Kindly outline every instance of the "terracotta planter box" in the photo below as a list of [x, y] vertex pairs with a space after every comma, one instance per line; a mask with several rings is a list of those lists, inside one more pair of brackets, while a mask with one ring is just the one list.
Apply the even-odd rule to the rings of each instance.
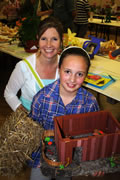
[[[68, 115], [56, 117], [54, 118], [55, 126], [55, 141], [57, 149], [58, 156], [60, 161], [64, 164], [68, 163], [68, 160], [70, 164], [72, 161], [74, 150], [77, 147], [82, 147], [82, 161], [97, 160], [95, 159], [110, 157], [113, 153], [116, 154], [120, 154], [120, 125], [118, 121], [114, 118], [110, 112], [106, 111], [98, 111], [100, 112], [86, 113], [84, 114]], [[93, 133], [95, 129], [98, 129], [105, 133], [101, 135], [95, 135], [84, 137], [75, 138], [74, 136], [81, 135], [91, 134]]]
[[[38, 41], [36, 40], [29, 40], [27, 41], [26, 42], [25, 47], [25, 51], [29, 53], [36, 53], [38, 50]], [[36, 48], [37, 49], [31, 49], [34, 45]]]

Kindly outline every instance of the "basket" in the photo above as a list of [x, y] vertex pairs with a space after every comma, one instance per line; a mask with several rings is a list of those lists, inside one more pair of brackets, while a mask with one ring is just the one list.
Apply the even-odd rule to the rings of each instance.
[[9, 116], [4, 123], [3, 126], [0, 127], [0, 175], [14, 175], [20, 172], [26, 164], [26, 161], [30, 159], [31, 161], [31, 156], [32, 152], [37, 150], [40, 145], [40, 141], [41, 141], [44, 130], [42, 126], [34, 121], [29, 117], [28, 118], [28, 114], [18, 109]]

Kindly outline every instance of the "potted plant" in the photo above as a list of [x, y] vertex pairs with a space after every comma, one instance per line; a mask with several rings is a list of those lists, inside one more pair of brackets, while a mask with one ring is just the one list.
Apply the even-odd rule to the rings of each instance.
[[16, 24], [18, 28], [17, 38], [19, 39], [20, 43], [20, 45], [24, 47], [27, 51], [27, 49], [29, 50], [34, 44], [37, 48], [37, 34], [38, 28], [40, 21], [40, 17], [36, 16], [31, 16], [27, 17], [21, 18], [21, 20], [18, 20], [16, 23]]
[[[33, 1], [29, 0], [26, 0], [25, 3], [22, 3], [20, 8], [19, 10], [19, 14], [20, 18], [17, 22], [16, 20], [16, 26], [18, 27], [18, 31], [17, 35], [13, 38], [13, 40], [17, 38], [19, 39], [19, 45], [24, 47], [27, 52], [31, 51], [33, 52], [37, 50], [37, 35], [38, 28], [40, 21], [40, 17], [36, 15], [39, 0], [34, 1], [34, 5], [33, 6]], [[36, 49], [31, 49], [35, 44], [36, 48]]]

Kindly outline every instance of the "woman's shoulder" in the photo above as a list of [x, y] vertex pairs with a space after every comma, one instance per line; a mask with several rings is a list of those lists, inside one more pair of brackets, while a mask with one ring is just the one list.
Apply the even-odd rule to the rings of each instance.
[[36, 56], [37, 55], [33, 54], [24, 59], [18, 62], [16, 65], [17, 68], [20, 68], [24, 71], [28, 70], [28, 66], [26, 62], [24, 61], [26, 60], [30, 63], [33, 68], [35, 67], [36, 61]]
[[36, 54], [33, 54], [25, 58], [30, 64], [31, 62], [31, 65], [35, 65], [36, 61]]

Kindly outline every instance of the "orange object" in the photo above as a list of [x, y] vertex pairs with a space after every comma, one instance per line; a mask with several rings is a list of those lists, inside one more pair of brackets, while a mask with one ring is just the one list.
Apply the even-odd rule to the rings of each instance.
[[104, 134], [103, 131], [96, 129], [95, 128], [93, 135], [103, 135]]
[[96, 81], [97, 80], [101, 79], [101, 76], [97, 75], [88, 75], [88, 78]]
[[113, 59], [117, 58], [112, 56], [112, 51], [109, 51], [109, 58], [115, 60]]

